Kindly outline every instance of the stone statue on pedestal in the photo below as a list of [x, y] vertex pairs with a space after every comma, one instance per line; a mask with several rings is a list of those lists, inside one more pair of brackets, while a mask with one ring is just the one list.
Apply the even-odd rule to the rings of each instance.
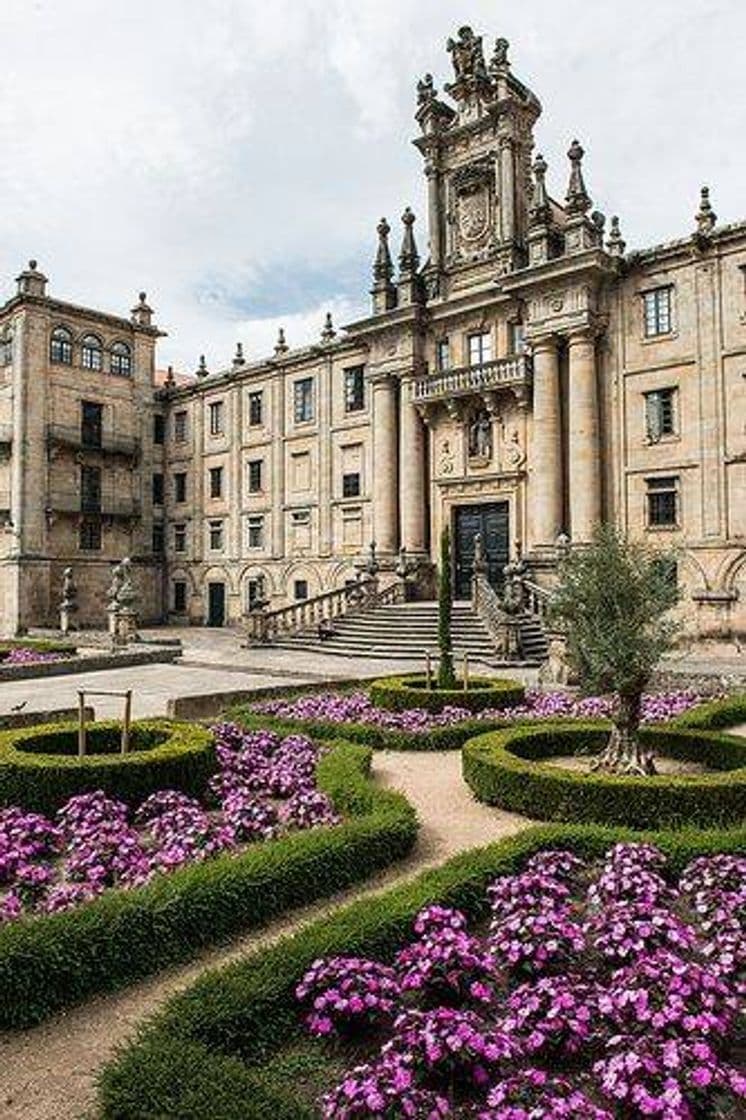
[[72, 616], [78, 610], [77, 597], [77, 589], [74, 581], [72, 567], [66, 567], [63, 572], [62, 589], [62, 595], [59, 608], [60, 614], [60, 630], [63, 635], [67, 635], [72, 625]]

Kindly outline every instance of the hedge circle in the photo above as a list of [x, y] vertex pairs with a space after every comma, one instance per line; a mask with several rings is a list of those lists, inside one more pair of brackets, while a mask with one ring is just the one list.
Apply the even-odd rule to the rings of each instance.
[[657, 755], [704, 764], [711, 773], [692, 775], [637, 777], [594, 772], [584, 773], [543, 764], [545, 758], [598, 753], [608, 734], [608, 724], [563, 722], [538, 726], [518, 726], [477, 736], [464, 745], [462, 759], [463, 777], [478, 800], [540, 820], [624, 825], [636, 828], [726, 827], [746, 822], [746, 738], [674, 726], [645, 728], [640, 734]]
[[512, 706], [522, 703], [525, 697], [525, 687], [517, 680], [471, 676], [468, 689], [462, 687], [450, 690], [437, 688], [435, 680], [432, 687], [428, 689], [426, 677], [420, 674], [382, 678], [373, 682], [369, 689], [370, 700], [377, 707], [398, 712], [416, 708], [436, 713], [447, 707], [459, 707], [474, 713], [489, 709], [498, 709]]
[[77, 724], [70, 723], [39, 726], [0, 732], [0, 805], [17, 805], [28, 810], [52, 813], [74, 795], [99, 789], [134, 806], [157, 789], [175, 788], [196, 796], [203, 794], [208, 779], [215, 769], [213, 734], [201, 726], [164, 720], [133, 722], [131, 733], [131, 750], [124, 755], [120, 753], [121, 726], [116, 720], [93, 724], [87, 729], [87, 754], [82, 758], [77, 758]]

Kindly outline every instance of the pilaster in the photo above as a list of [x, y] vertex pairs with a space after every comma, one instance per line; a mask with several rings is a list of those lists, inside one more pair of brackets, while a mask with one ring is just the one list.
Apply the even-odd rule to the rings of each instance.
[[372, 380], [373, 426], [373, 532], [380, 556], [394, 555], [398, 549], [398, 476], [397, 386], [395, 377], [384, 375]]
[[420, 415], [412, 401], [412, 378], [405, 378], [401, 380], [400, 401], [400, 454], [399, 489], [400, 541], [409, 553], [425, 553], [427, 544], [426, 515], [427, 511], [426, 430]]
[[568, 400], [569, 410], [569, 468], [570, 535], [573, 543], [588, 542], [592, 537], [594, 530], [601, 520], [601, 473], [599, 439], [599, 421], [595, 334], [591, 329], [571, 333], [568, 340], [569, 356]]

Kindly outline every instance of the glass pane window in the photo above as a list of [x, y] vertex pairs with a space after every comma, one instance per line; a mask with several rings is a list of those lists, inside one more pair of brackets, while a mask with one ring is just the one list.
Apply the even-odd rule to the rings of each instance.
[[313, 378], [305, 378], [295, 382], [294, 387], [294, 418], [296, 423], [308, 422], [313, 420], [314, 416], [313, 383]]
[[79, 535], [79, 547], [81, 551], [100, 551], [102, 546], [102, 530], [100, 517], [83, 517], [80, 522]]
[[248, 547], [257, 549], [263, 547], [264, 541], [264, 518], [259, 516], [253, 516], [248, 519]]
[[512, 322], [508, 324], [509, 348], [511, 354], [517, 356], [522, 355], [525, 351], [525, 331], [524, 324], [517, 322]]
[[360, 366], [345, 370], [344, 375], [345, 403], [345, 412], [349, 413], [363, 410], [365, 406], [365, 392], [364, 367]]
[[161, 554], [164, 552], [165, 544], [164, 526], [159, 523], [152, 526], [152, 551], [156, 554]]
[[677, 391], [673, 387], [653, 391], [645, 394], [645, 413], [647, 438], [651, 442], [658, 442], [662, 437], [676, 434], [676, 401]]
[[209, 473], [209, 491], [211, 499], [218, 499], [222, 497], [223, 493], [223, 467], [218, 467], [210, 468]]
[[265, 582], [262, 574], [248, 579], [247, 584], [247, 605], [250, 612], [258, 603], [266, 602], [265, 593]]
[[164, 474], [160, 473], [154, 473], [152, 477], [152, 496], [153, 504], [157, 506], [162, 506], [164, 501]]
[[209, 521], [209, 546], [211, 551], [220, 551], [223, 547], [223, 521]]
[[174, 552], [182, 552], [186, 551], [186, 544], [187, 540], [185, 523], [177, 523], [174, 527]]
[[360, 495], [361, 489], [360, 472], [351, 472], [343, 474], [343, 497], [356, 497]]
[[646, 337], [653, 337], [669, 333], [672, 329], [671, 296], [672, 291], [671, 287], [662, 287], [644, 293], [644, 324]]
[[209, 404], [209, 430], [211, 435], [219, 435], [224, 433], [224, 402], [218, 401]]
[[294, 581], [294, 597], [296, 601], [306, 600], [309, 596], [308, 585], [308, 581], [304, 579], [298, 579]]
[[263, 460], [251, 460], [248, 465], [248, 488], [250, 493], [258, 493], [262, 491], [263, 485]]
[[70, 331], [62, 327], [56, 327], [52, 333], [50, 344], [50, 360], [55, 363], [68, 364], [72, 364], [72, 336]]
[[5, 366], [11, 364], [13, 357], [13, 341], [12, 334], [6, 333], [0, 339], [0, 366]]
[[81, 361], [84, 368], [91, 370], [98, 371], [103, 368], [103, 351], [100, 339], [94, 335], [87, 335], [83, 337], [81, 344]]
[[155, 414], [153, 418], [153, 442], [157, 445], [162, 445], [165, 441], [165, 417], [161, 414]]
[[187, 437], [187, 411], [179, 411], [174, 414], [174, 440], [178, 443], [182, 443], [186, 441]]
[[81, 401], [81, 442], [84, 447], [97, 449], [102, 447], [102, 433], [103, 405], [97, 402]]
[[132, 363], [130, 347], [126, 344], [122, 342], [115, 342], [111, 348], [110, 363], [110, 369], [113, 374], [124, 376], [130, 376], [132, 369]]
[[450, 342], [448, 338], [444, 338], [436, 341], [435, 353], [436, 359], [436, 369], [439, 371], [444, 371], [450, 368], [451, 363], [450, 356]]
[[85, 512], [101, 512], [101, 468], [84, 464], [80, 469], [80, 481], [81, 509]]
[[662, 476], [646, 479], [647, 489], [648, 523], [649, 527], [677, 527], [679, 519], [678, 503], [679, 480], [677, 476]]
[[186, 501], [187, 493], [187, 475], [183, 472], [178, 472], [174, 474], [174, 498], [176, 503], [182, 503]]
[[258, 426], [263, 424], [263, 391], [253, 391], [249, 393], [249, 424], [252, 426]]
[[480, 365], [492, 360], [493, 353], [492, 346], [492, 337], [490, 332], [480, 332], [468, 336], [469, 365], [472, 366]]
[[178, 580], [173, 582], [172, 587], [172, 595], [173, 611], [176, 613], [185, 613], [187, 600], [187, 585], [185, 581]]

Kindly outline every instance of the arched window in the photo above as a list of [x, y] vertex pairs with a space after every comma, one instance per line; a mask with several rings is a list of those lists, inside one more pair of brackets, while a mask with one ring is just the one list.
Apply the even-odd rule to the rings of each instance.
[[83, 337], [81, 345], [81, 354], [82, 364], [84, 368], [92, 370], [101, 370], [103, 366], [103, 353], [101, 341], [98, 337], [92, 334], [88, 334]]
[[112, 374], [127, 376], [131, 374], [132, 368], [131, 349], [125, 342], [115, 342], [111, 348], [110, 369]]
[[13, 354], [13, 336], [11, 330], [6, 330], [0, 337], [0, 367], [4, 367], [12, 362]]
[[72, 364], [72, 336], [70, 331], [66, 328], [59, 326], [52, 331], [50, 346], [50, 360], [55, 363]]

